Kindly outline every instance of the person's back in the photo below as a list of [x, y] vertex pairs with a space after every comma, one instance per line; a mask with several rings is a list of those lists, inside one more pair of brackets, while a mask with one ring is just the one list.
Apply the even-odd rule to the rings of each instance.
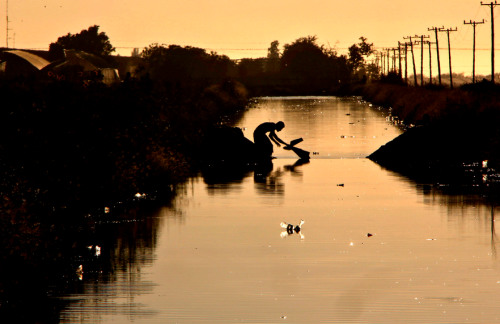
[[[276, 123], [270, 122], [266, 122], [259, 125], [255, 130], [253, 134], [254, 137], [254, 141], [258, 155], [262, 157], [271, 157], [273, 150], [273, 146], [271, 140], [275, 142], [279, 147], [281, 143], [285, 145], [288, 144], [284, 142], [274, 133], [277, 131], [281, 131], [285, 126], [283, 122], [280, 121]], [[268, 138], [267, 133], [270, 133]]]
[[254, 134], [254, 138], [257, 136], [265, 136], [267, 137], [266, 133], [273, 131], [276, 129], [276, 124], [272, 122], [267, 122], [260, 124], [254, 131], [253, 136]]

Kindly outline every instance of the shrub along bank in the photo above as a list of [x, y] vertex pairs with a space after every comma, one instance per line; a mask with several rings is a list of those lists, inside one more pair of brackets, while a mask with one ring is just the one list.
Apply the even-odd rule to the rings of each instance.
[[[450, 182], [472, 182], [483, 183], [483, 177], [473, 172], [466, 175], [464, 171], [474, 165], [479, 173], [490, 173], [490, 180], [496, 177], [492, 167], [500, 163], [500, 130], [498, 126], [500, 122], [500, 87], [487, 82], [483, 82], [473, 85], [466, 85], [458, 89], [453, 90], [434, 87], [408, 87], [400, 85], [380, 84], [370, 84], [362, 88], [362, 95], [365, 100], [391, 109], [392, 116], [396, 116], [407, 125], [417, 125], [399, 137], [383, 146], [368, 157], [386, 167], [421, 179]], [[482, 161], [488, 161], [489, 168], [482, 170]]]
[[[133, 197], [137, 192], [155, 194], [168, 200], [170, 188], [183, 180], [198, 166], [199, 154], [207, 130], [220, 121], [221, 116], [232, 114], [247, 105], [246, 90], [242, 85], [229, 80], [205, 88], [162, 84], [145, 77], [141, 79], [129, 79], [114, 87], [107, 87], [100, 83], [83, 84], [66, 82], [30, 83], [23, 79], [0, 82], [0, 96], [3, 102], [0, 112], [0, 195], [0, 317], [4, 310], [23, 309], [22, 305], [46, 305], [39, 299], [47, 295], [47, 285], [62, 282], [71, 283], [76, 277], [74, 257], [88, 252], [86, 247], [95, 222], [83, 215], [97, 214], [99, 209]], [[33, 316], [32, 312], [14, 312], [19, 316]]]

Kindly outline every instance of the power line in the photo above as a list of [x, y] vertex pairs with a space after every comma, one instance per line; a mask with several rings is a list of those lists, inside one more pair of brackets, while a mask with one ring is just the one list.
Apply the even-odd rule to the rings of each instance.
[[472, 25], [473, 27], [473, 67], [472, 82], [475, 83], [475, 46], [476, 36], [475, 38], [476, 32], [476, 26], [485, 23], [484, 19], [480, 22], [478, 22], [470, 20], [470, 21], [468, 24], [464, 19], [464, 25]]
[[413, 70], [415, 86], [417, 86], [418, 85], [417, 78], [415, 63], [414, 53], [413, 50], [413, 46], [414, 42], [412, 40], [412, 36], [407, 36], [409, 37], [403, 37], [403, 39], [409, 39], [410, 41], [409, 43], [411, 51], [412, 57], [413, 66]]
[[490, 4], [483, 4], [481, 1], [481, 6], [490, 6], [491, 18], [491, 40], [492, 38], [491, 45], [491, 67], [492, 73], [491, 78], [493, 79], [490, 81], [494, 82], [495, 59], [494, 52], [494, 7], [498, 5], [496, 1], [496, 0], [495, 1], [495, 3], [491, 2]]
[[424, 85], [423, 76], [423, 58], [424, 42], [424, 38], [430, 38], [430, 36], [428, 34], [427, 36], [421, 35], [420, 36], [416, 35], [415, 37], [417, 38], [419, 37], [420, 39], [420, 41], [416, 41], [415, 44], [421, 44], [421, 83], [422, 87]]
[[452, 28], [444, 29], [444, 27], [438, 29], [441, 32], [446, 32], [448, 37], [448, 43], [449, 61], [450, 80], [450, 88], [453, 89], [452, 71], [451, 56], [450, 38], [449, 35], [450, 32], [457, 31], [457, 28], [453, 29]]
[[[435, 27], [431, 27], [433, 28], [428, 28], [428, 31], [434, 31], [435, 33], [435, 39], [437, 55], [438, 70], [439, 82], [440, 87], [442, 84], [441, 73], [440, 60], [439, 49], [440, 51], [438, 40], [438, 34], [439, 28]], [[444, 26], [443, 27], [444, 29]]]

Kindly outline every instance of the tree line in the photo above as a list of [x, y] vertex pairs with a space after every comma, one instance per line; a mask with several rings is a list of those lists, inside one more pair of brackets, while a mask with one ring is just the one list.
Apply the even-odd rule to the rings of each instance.
[[[208, 52], [204, 49], [192, 46], [166, 45], [152, 44], [142, 50], [134, 49], [132, 57], [143, 57], [143, 65], [135, 73], [136, 77], [145, 75], [158, 82], [181, 85], [198, 85], [207, 86], [229, 78], [238, 80], [254, 92], [259, 94], [272, 92], [286, 94], [306, 94], [332, 92], [342, 86], [354, 83], [363, 83], [369, 80], [380, 80], [380, 69], [370, 58], [374, 52], [373, 45], [364, 37], [360, 37], [358, 42], [349, 47], [347, 54], [339, 54], [335, 47], [320, 45], [316, 36], [306, 36], [284, 45], [281, 50], [279, 41], [273, 41], [268, 49], [267, 57], [232, 60], [227, 55], [220, 55], [215, 52]], [[50, 55], [53, 59], [60, 57], [63, 49], [76, 49], [100, 56], [112, 62], [111, 55], [115, 50], [105, 32], [99, 32], [99, 26], [95, 25], [76, 34], [69, 33], [50, 45]]]
[[[280, 52], [278, 40], [273, 41], [268, 49], [268, 54], [266, 58], [258, 59], [242, 59], [238, 67], [239, 77], [245, 85], [252, 87], [275, 87], [282, 90], [286, 94], [287, 92], [305, 94], [332, 92], [342, 86], [357, 82], [365, 82], [369, 80], [379, 80], [379, 68], [373, 63], [369, 62], [369, 58], [374, 52], [372, 43], [368, 43], [366, 38], [360, 37], [360, 42], [351, 46], [347, 55], [340, 55], [335, 48], [319, 45], [316, 36], [308, 36], [299, 38], [290, 44], [285, 44]], [[259, 60], [262, 64], [256, 64]]]
[[360, 42], [351, 46], [347, 55], [341, 55], [333, 48], [318, 44], [316, 35], [299, 38], [290, 44], [285, 44], [281, 52], [278, 41], [273, 41], [269, 47], [267, 57], [252, 59], [242, 59], [237, 62], [224, 55], [219, 55], [214, 52], [208, 53], [203, 49], [189, 46], [183, 47], [176, 45], [170, 45], [166, 46], [153, 44], [143, 50], [141, 54], [146, 66], [145, 70], [150, 74], [153, 79], [172, 82], [189, 82], [194, 83], [208, 80], [212, 81], [227, 78], [237, 79], [255, 93], [259, 94], [273, 92], [308, 94], [330, 92], [341, 86], [356, 82], [365, 82], [369, 80], [377, 80], [379, 76], [379, 67], [367, 61], [373, 53], [373, 44], [367, 42], [367, 38], [361, 37]]

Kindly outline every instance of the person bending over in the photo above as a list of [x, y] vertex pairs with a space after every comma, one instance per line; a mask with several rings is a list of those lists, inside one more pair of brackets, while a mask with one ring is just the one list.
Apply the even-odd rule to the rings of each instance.
[[[281, 131], [286, 125], [281, 121], [276, 123], [270, 122], [266, 122], [259, 125], [255, 130], [253, 134], [254, 138], [254, 141], [258, 155], [262, 157], [271, 157], [273, 150], [273, 146], [271, 140], [279, 147], [280, 143], [284, 145], [290, 145], [283, 141], [276, 135], [276, 131]], [[266, 134], [269, 133], [269, 135]]]

